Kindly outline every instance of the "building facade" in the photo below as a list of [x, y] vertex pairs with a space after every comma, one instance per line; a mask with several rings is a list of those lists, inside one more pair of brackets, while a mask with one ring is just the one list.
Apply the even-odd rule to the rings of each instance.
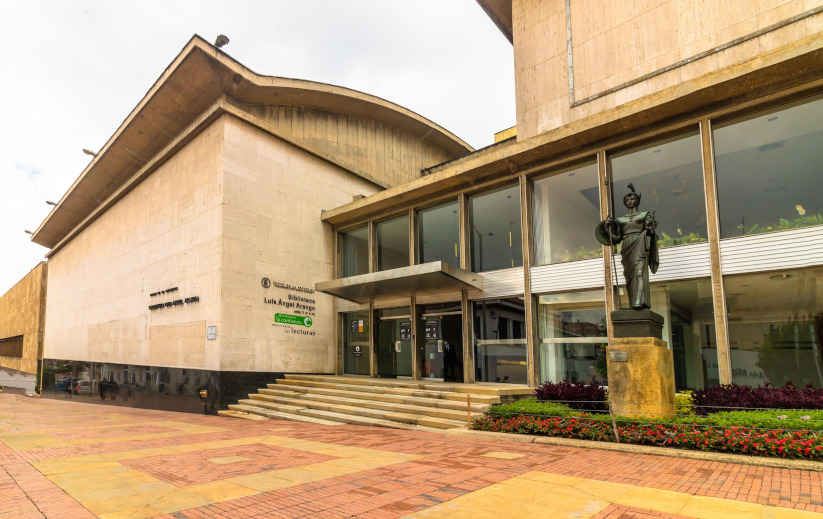
[[626, 305], [620, 263], [593, 236], [598, 221], [624, 212], [621, 201], [631, 182], [641, 194], [641, 210], [656, 211], [661, 267], [651, 278], [652, 309], [665, 317], [664, 338], [673, 352], [678, 389], [698, 389], [722, 383], [823, 385], [823, 302], [817, 292], [823, 278], [823, 170], [823, 1], [688, 1], [478, 0], [513, 46], [518, 124], [492, 146], [476, 151], [441, 127], [395, 104], [341, 87], [258, 75], [195, 36], [148, 92], [35, 233], [32, 240], [50, 248], [44, 348], [44, 392], [59, 395], [64, 388], [127, 405], [213, 411], [284, 373], [324, 373], [481, 383], [539, 384], [548, 381], [606, 381], [606, 349], [613, 334], [609, 313]]
[[[517, 124], [515, 136], [468, 156], [428, 169], [426, 177], [324, 213], [323, 219], [335, 226], [338, 248], [337, 278], [317, 286], [338, 296], [339, 373], [487, 382], [606, 381], [605, 349], [612, 334], [609, 313], [626, 306], [621, 264], [595, 240], [594, 229], [599, 220], [624, 214], [621, 202], [630, 182], [642, 193], [641, 210], [656, 210], [661, 267], [651, 278], [652, 308], [665, 317], [664, 338], [674, 353], [677, 389], [699, 389], [722, 383], [823, 385], [823, 301], [818, 293], [823, 275], [821, 177], [823, 2], [610, 2], [478, 0], [513, 45], [516, 77]], [[443, 343], [458, 344], [458, 370], [449, 370]]]
[[46, 262], [41, 262], [0, 298], [0, 387], [11, 387], [34, 392], [36, 385], [36, 377], [39, 371], [39, 361], [42, 355], [48, 269]]
[[234, 401], [283, 372], [327, 373], [334, 372], [335, 308], [331, 297], [314, 291], [315, 282], [332, 277], [334, 261], [333, 235], [321, 219], [322, 211], [419, 177], [421, 169], [472, 151], [469, 146], [435, 124], [403, 108], [360, 92], [318, 83], [258, 76], [199, 38], [193, 38], [36, 231], [32, 240], [47, 246], [51, 279], [45, 326], [46, 394], [60, 396], [69, 386], [86, 395], [120, 403], [196, 411], [206, 390], [208, 411]]

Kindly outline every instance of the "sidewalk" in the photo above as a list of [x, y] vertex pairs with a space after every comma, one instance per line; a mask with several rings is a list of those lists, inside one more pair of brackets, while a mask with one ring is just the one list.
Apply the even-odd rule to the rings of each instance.
[[690, 517], [711, 518], [823, 518], [823, 492], [820, 472], [676, 458], [533, 443], [507, 442], [455, 435], [343, 425], [332, 426], [273, 420], [256, 421], [88, 404], [75, 401], [44, 400], [0, 393], [0, 519], [93, 517], [138, 519], [148, 517], [234, 517], [391, 518], [395, 517], [504, 518], [570, 518], [625, 519]]

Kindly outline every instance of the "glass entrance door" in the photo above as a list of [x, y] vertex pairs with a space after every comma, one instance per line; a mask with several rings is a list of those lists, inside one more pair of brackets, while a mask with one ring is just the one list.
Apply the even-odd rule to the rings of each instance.
[[423, 307], [420, 322], [422, 340], [421, 373], [423, 379], [430, 379], [457, 382], [463, 382], [464, 378], [463, 365], [462, 315], [460, 309], [460, 303], [443, 305], [431, 305]]
[[409, 308], [397, 308], [376, 310], [377, 320], [377, 334], [375, 342], [377, 346], [377, 373], [378, 377], [412, 377], [412, 328]]

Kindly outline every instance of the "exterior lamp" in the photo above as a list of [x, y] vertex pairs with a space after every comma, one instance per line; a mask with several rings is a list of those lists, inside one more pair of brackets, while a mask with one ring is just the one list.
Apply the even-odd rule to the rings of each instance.
[[82, 152], [93, 157], [96, 157], [97, 153], [94, 152], [88, 149], [83, 148]]
[[28, 234], [33, 235], [33, 234], [34, 233], [29, 230], [24, 230], [24, 232]]
[[58, 204], [52, 201], [47, 200], [46, 202], [48, 205], [55, 206]]

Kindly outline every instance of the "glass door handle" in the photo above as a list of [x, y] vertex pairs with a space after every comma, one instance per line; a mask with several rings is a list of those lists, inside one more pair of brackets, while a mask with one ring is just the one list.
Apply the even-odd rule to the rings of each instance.
[[401, 352], [401, 341], [396, 341], [395, 344], [395, 351], [397, 352]]
[[437, 343], [437, 349], [438, 353], [442, 353], [443, 351], [443, 340], [438, 340]]

